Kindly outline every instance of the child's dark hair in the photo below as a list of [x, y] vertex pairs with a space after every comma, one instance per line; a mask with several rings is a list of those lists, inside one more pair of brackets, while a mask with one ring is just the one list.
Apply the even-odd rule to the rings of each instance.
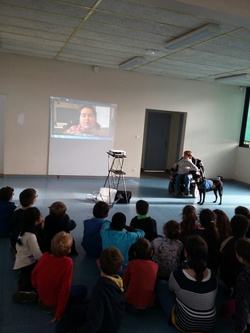
[[14, 193], [14, 189], [12, 187], [6, 186], [7, 187], [2, 187], [0, 190], [0, 201], [10, 201], [10, 200], [12, 197]]
[[61, 257], [65, 256], [69, 253], [73, 243], [73, 239], [71, 235], [69, 233], [62, 231], [60, 232], [59, 232], [52, 238], [51, 243], [51, 253], [56, 257]]
[[139, 215], [146, 215], [148, 213], [149, 205], [147, 201], [143, 200], [140, 200], [136, 202], [136, 210]]
[[165, 223], [163, 229], [164, 233], [169, 239], [174, 240], [178, 239], [180, 234], [180, 226], [178, 222], [174, 220], [169, 220], [169, 221]]
[[100, 201], [99, 201], [94, 205], [93, 209], [93, 213], [94, 217], [99, 218], [104, 218], [108, 216], [109, 210], [109, 206], [106, 202]]
[[65, 216], [67, 209], [66, 205], [62, 202], [61, 201], [57, 201], [53, 203], [49, 206], [49, 212], [51, 216], [56, 218], [60, 218], [64, 216]]
[[250, 215], [250, 212], [248, 208], [244, 206], [237, 206], [235, 209], [235, 214], [240, 214], [248, 217], [249, 219]]
[[22, 206], [23, 207], [27, 207], [33, 204], [34, 201], [37, 196], [36, 194], [36, 190], [32, 188], [29, 188], [25, 189], [20, 193], [19, 198], [20, 203]]
[[196, 226], [196, 223], [198, 219], [195, 206], [190, 205], [185, 205], [182, 211], [182, 228], [186, 230], [187, 234], [190, 231], [195, 230]]
[[249, 228], [249, 220], [246, 216], [239, 214], [237, 214], [233, 216], [231, 220], [231, 227], [233, 236], [237, 238], [241, 238], [245, 236]]
[[188, 236], [185, 245], [185, 250], [187, 254], [187, 257], [189, 268], [194, 270], [196, 275], [195, 278], [197, 282], [201, 282], [203, 280], [204, 276], [204, 272], [207, 267], [208, 248], [206, 243], [199, 235]]
[[207, 237], [208, 238], [213, 239], [214, 241], [218, 240], [219, 236], [218, 230], [216, 226], [216, 215], [212, 210], [208, 209], [202, 209], [199, 216], [200, 223], [202, 227], [204, 227]]
[[21, 238], [24, 234], [26, 232], [30, 232], [35, 225], [36, 222], [39, 221], [40, 217], [41, 217], [41, 213], [38, 208], [34, 207], [30, 207], [23, 211], [21, 224], [20, 227], [20, 232], [17, 242], [20, 245], [22, 245], [22, 241]]
[[238, 255], [250, 264], [250, 239], [246, 238], [241, 238], [237, 240], [235, 244], [235, 250]]
[[219, 209], [216, 209], [212, 211], [215, 213], [216, 217], [216, 224], [219, 234], [219, 236], [225, 239], [226, 238], [230, 236], [232, 232], [231, 228], [230, 221], [227, 215], [223, 210]]
[[102, 251], [100, 256], [99, 259], [100, 267], [103, 273], [107, 275], [113, 275], [117, 273], [119, 271], [124, 260], [124, 258], [121, 253], [120, 250], [115, 247], [108, 247]]
[[136, 259], [149, 260], [152, 254], [152, 247], [150, 242], [145, 238], [139, 238], [134, 245], [134, 249]]
[[126, 223], [126, 217], [123, 213], [119, 212], [118, 212], [113, 215], [111, 223], [110, 228], [118, 231], [123, 231], [121, 230], [125, 227]]

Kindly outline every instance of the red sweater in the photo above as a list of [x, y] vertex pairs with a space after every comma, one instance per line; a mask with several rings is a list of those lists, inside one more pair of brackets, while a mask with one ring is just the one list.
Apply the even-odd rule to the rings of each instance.
[[147, 307], [153, 305], [155, 300], [155, 294], [154, 290], [158, 269], [158, 265], [150, 260], [134, 259], [136, 260], [129, 261], [124, 274], [122, 277], [124, 283], [127, 287], [125, 298], [126, 302], [136, 307]]
[[72, 278], [73, 266], [73, 262], [71, 258], [67, 257], [56, 257], [53, 255], [48, 253], [44, 253], [42, 257], [40, 258], [32, 272], [32, 283], [33, 287], [37, 289], [39, 297], [45, 305], [50, 306], [56, 306], [55, 318], [60, 320], [65, 309], [70, 293]]

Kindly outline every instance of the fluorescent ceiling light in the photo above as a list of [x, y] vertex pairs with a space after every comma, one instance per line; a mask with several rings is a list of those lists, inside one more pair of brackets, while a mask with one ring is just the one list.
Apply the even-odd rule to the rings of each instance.
[[148, 49], [146, 52], [147, 55], [155, 55], [153, 56], [159, 55], [159, 51], [154, 49]]
[[185, 34], [174, 39], [166, 43], [165, 46], [166, 49], [174, 50], [176, 49], [185, 47], [207, 39], [208, 37], [212, 36], [220, 31], [220, 26], [217, 24], [208, 24], [204, 26]]
[[119, 69], [124, 70], [128, 70], [138, 66], [143, 63], [145, 59], [144, 57], [138, 57], [140, 56], [136, 57], [135, 57], [119, 65]]
[[250, 75], [246, 73], [242, 73], [242, 74], [231, 75], [229, 76], [220, 77], [215, 79], [216, 82], [223, 82], [221, 83], [226, 82], [234, 82], [242, 80], [240, 79], [250, 80]]

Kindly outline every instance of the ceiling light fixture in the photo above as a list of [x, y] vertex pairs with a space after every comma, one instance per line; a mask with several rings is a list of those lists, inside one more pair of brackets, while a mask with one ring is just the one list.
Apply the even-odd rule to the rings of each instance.
[[165, 48], [168, 49], [173, 50], [185, 47], [207, 39], [209, 37], [214, 36], [214, 34], [219, 32], [220, 31], [220, 27], [218, 24], [214, 24], [210, 23], [197, 29], [171, 40], [165, 44]]
[[148, 49], [146, 52], [147, 55], [154, 55], [155, 56], [159, 54], [159, 51], [154, 49]]
[[145, 58], [143, 57], [138, 56], [136, 57], [135, 57], [119, 65], [119, 69], [123, 70], [127, 70], [131, 69], [140, 65], [144, 62]]
[[240, 81], [241, 79], [250, 80], [250, 75], [246, 73], [241, 73], [243, 74], [238, 74], [232, 75], [216, 78], [215, 79], [216, 82], [223, 82], [221, 83], [226, 82], [226, 83], [233, 82]]

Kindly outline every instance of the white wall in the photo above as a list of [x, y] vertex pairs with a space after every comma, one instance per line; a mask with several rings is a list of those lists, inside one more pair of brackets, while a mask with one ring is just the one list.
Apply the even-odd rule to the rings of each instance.
[[249, 184], [250, 184], [250, 174], [249, 170], [250, 162], [250, 149], [239, 147], [238, 147], [236, 151], [236, 162], [235, 173], [233, 178], [236, 180]]
[[[64, 97], [109, 103], [114, 103], [118, 105], [117, 119], [115, 131], [114, 149], [121, 149], [126, 151], [128, 156], [124, 165], [124, 169], [129, 177], [139, 177], [140, 172], [144, 125], [145, 110], [150, 109], [188, 112], [185, 138], [184, 149], [191, 149], [195, 155], [204, 161], [208, 177], [213, 177], [220, 174], [227, 178], [235, 178], [237, 159], [238, 154], [237, 150], [244, 102], [244, 93], [237, 87], [184, 80], [102, 69], [98, 73], [94, 73], [92, 67], [77, 64], [46, 60], [35, 58], [0, 54], [0, 92], [6, 96], [5, 111], [4, 174], [46, 175], [48, 162], [49, 132], [49, 96]], [[250, 153], [247, 149], [241, 153], [241, 158]], [[242, 177], [250, 183], [247, 171]]]

